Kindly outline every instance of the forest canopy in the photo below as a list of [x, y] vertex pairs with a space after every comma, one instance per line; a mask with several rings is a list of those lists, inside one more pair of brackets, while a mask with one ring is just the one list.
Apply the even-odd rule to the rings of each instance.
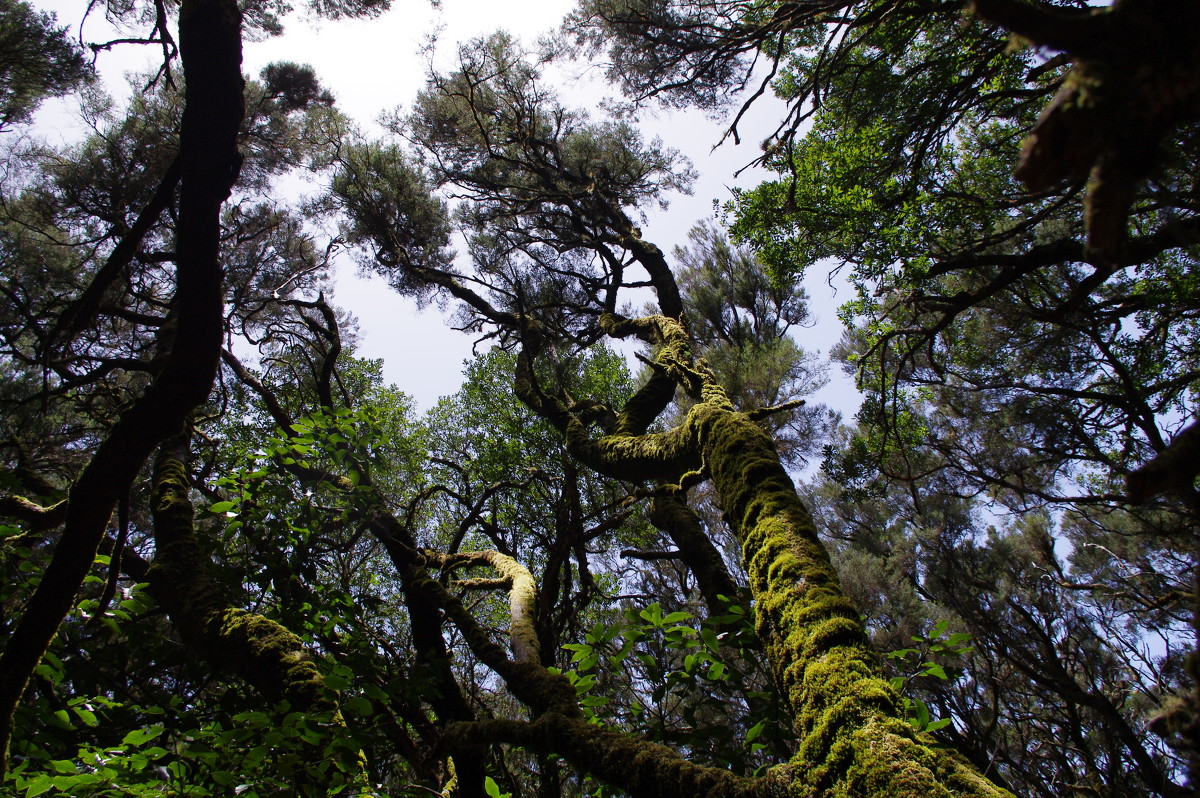
[[[370, 134], [345, 113], [315, 67], [287, 60], [246, 75], [242, 46], [300, 23], [289, 4], [203, 0], [92, 4], [129, 36], [85, 47], [52, 16], [18, 0], [0, 0], [0, 572], [0, 792], [29, 796], [442, 796], [452, 798], [1193, 795], [1200, 779], [1200, 666], [1195, 619], [1200, 460], [1199, 8], [1188, 0], [913, 1], [583, 0], [536, 49], [504, 31], [459, 44], [453, 63], [431, 65], [420, 93]], [[375, 275], [476, 341], [459, 390], [423, 410], [360, 351], [354, 309], [337, 304], [335, 268]], [[697, 177], [675, 142], [644, 136], [639, 119], [664, 110], [698, 109], [722, 120], [727, 140], [756, 139], [768, 180], [734, 190], [716, 218], [690, 220], [686, 238], [664, 240], [647, 217]], [[854, 418], [814, 400], [828, 367], [806, 341], [812, 275], [849, 285], [834, 359], [863, 393]], [[86, 54], [147, 45], [162, 57], [126, 104], [100, 92]], [[58, 145], [40, 137], [34, 111], [49, 97], [73, 97], [88, 128], [78, 141]], [[561, 63], [601, 65], [613, 101], [578, 109], [558, 81]], [[385, 0], [319, 0], [302, 11], [325, 20], [396, 19]], [[778, 124], [752, 131], [748, 110], [774, 95]]]

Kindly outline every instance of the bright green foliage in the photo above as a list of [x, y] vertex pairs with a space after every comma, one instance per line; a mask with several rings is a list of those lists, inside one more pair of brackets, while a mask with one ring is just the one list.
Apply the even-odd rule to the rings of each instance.
[[908, 275], [920, 275], [928, 264], [985, 236], [1013, 235], [998, 223], [995, 208], [1020, 202], [1024, 213], [1035, 215], [1044, 204], [1025, 199], [1010, 173], [1023, 129], [1039, 111], [1054, 71], [1029, 82], [1025, 76], [1041, 61], [1035, 53], [1011, 51], [1004, 35], [980, 25], [964, 25], [956, 13], [895, 15], [870, 28], [846, 47], [837, 69], [815, 76], [823, 66], [822, 54], [814, 49], [789, 51], [775, 91], [787, 99], [797, 100], [796, 88], [817, 79], [829, 82], [808, 133], [768, 161], [784, 178], [740, 194], [734, 204], [738, 219], [734, 232], [759, 247], [761, 255], [779, 274], [800, 273], [809, 265], [829, 257], [854, 264], [858, 280], [887, 280], [903, 291]]
[[896, 667], [902, 674], [891, 678], [891, 686], [901, 693], [911, 724], [919, 731], [933, 732], [946, 727], [953, 721], [949, 718], [933, 719], [929, 707], [921, 698], [904, 695], [907, 685], [914, 679], [929, 677], [945, 681], [950, 679], [945, 667], [931, 658], [938, 657], [961, 657], [972, 650], [970, 646], [962, 645], [972, 639], [969, 633], [954, 633], [946, 636], [948, 621], [939, 621], [926, 635], [912, 635], [911, 641], [918, 644], [919, 648], [905, 648], [887, 652], [886, 657], [896, 661]]

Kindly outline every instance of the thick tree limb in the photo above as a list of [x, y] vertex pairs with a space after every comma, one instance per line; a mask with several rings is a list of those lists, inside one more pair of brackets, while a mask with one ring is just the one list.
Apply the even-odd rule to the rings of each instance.
[[1159, 161], [1160, 143], [1180, 124], [1196, 119], [1200, 85], [1200, 12], [1192, 0], [1117, 0], [1109, 7], [1074, 13], [1017, 0], [972, 0], [976, 13], [1039, 45], [1067, 52], [1075, 63], [1058, 93], [1043, 111], [1023, 149], [1015, 175], [1035, 191], [1088, 180], [1085, 208], [1088, 257], [1106, 264], [1120, 262], [1126, 241], [1129, 211], [1139, 186]]
[[1164, 492], [1192, 492], [1196, 478], [1200, 475], [1200, 421], [1195, 421], [1173, 438], [1169, 445], [1152, 459], [1128, 475], [1126, 480], [1128, 497], [1131, 502], [1142, 503]]
[[514, 558], [495, 551], [465, 552], [444, 556], [426, 549], [425, 556], [439, 561], [443, 568], [449, 569], [473, 566], [489, 566], [501, 574], [498, 580], [471, 580], [470, 587], [502, 587], [508, 591], [510, 606], [509, 636], [513, 663], [540, 663], [541, 655], [536, 623], [538, 602], [537, 585], [531, 573]]
[[300, 638], [279, 624], [262, 616], [231, 606], [209, 573], [210, 564], [195, 535], [186, 469], [177, 452], [164, 452], [154, 466], [152, 506], [156, 552], [146, 576], [151, 594], [166, 611], [183, 638], [216, 667], [243, 678], [272, 701], [285, 699], [298, 711], [335, 711], [337, 706], [336, 693], [325, 686], [325, 682]]
[[177, 236], [179, 253], [174, 304], [180, 322], [163, 369], [139, 399], [120, 417], [70, 491], [64, 530], [47, 570], [25, 609], [0, 658], [0, 778], [6, 770], [13, 712], [33, 671], [70, 608], [95, 555], [114, 506], [159, 441], [179, 431], [191, 411], [207, 398], [216, 372], [222, 332], [222, 275], [219, 261], [220, 209], [236, 178], [240, 162], [236, 141], [243, 112], [240, 10], [233, 0], [185, 0], [180, 11], [180, 47], [187, 81], [180, 144], [181, 185]]
[[449, 725], [445, 733], [450, 740], [469, 740], [478, 743], [510, 743], [538, 753], [560, 755], [578, 769], [641, 798], [679, 798], [683, 796], [705, 796], [712, 798], [763, 798], [781, 789], [781, 785], [770, 779], [745, 779], [725, 770], [697, 765], [687, 761], [675, 750], [662, 745], [624, 735], [587, 722], [581, 717], [572, 717], [550, 710], [531, 723], [511, 720], [489, 720]]
[[652, 500], [649, 516], [650, 522], [667, 534], [678, 549], [674, 554], [692, 571], [711, 618], [725, 614], [730, 601], [735, 601], [743, 591], [731, 576], [719, 551], [704, 530], [698, 515], [688, 506], [685, 495], [678, 491], [657, 493]]

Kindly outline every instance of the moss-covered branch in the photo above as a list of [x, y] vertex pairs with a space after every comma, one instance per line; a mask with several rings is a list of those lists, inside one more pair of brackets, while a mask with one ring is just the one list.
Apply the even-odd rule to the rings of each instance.
[[784, 689], [801, 742], [790, 768], [797, 785], [810, 794], [833, 793], [899, 798], [938, 795], [1000, 796], [1008, 794], [987, 782], [962, 759], [915, 732], [905, 720], [896, 694], [884, 679], [856, 609], [841, 591], [834, 568], [768, 436], [745, 415], [701, 402], [690, 413], [687, 423], [695, 428], [728, 522], [739, 539], [755, 605], [755, 624], [773, 670]]
[[500, 574], [499, 582], [508, 592], [510, 607], [510, 618], [509, 635], [513, 661], [517, 663], [541, 663], [541, 654], [536, 622], [538, 602], [537, 585], [531, 573], [515, 559], [495, 551], [460, 553], [449, 559], [449, 564], [488, 565]]
[[702, 461], [693, 438], [680, 428], [664, 433], [651, 433], [639, 436], [611, 435], [593, 439], [581, 422], [572, 419], [567, 426], [565, 437], [568, 449], [578, 460], [599, 473], [616, 478], [634, 481], [678, 479], [679, 474], [701, 469]]
[[652, 423], [657, 419], [670, 403], [676, 391], [676, 382], [663, 370], [654, 370], [650, 377], [626, 403], [619, 413], [611, 431], [615, 435], [639, 435], [645, 433]]
[[0, 495], [0, 514], [20, 520], [29, 526], [30, 531], [35, 533], [48, 530], [56, 526], [62, 522], [66, 515], [67, 505], [66, 501], [60, 501], [48, 506], [44, 506], [26, 497], [18, 495]]
[[580, 771], [588, 773], [639, 798], [682, 798], [686, 796], [703, 796], [707, 798], [756, 798], [778, 793], [780, 786], [771, 780], [742, 778], [726, 770], [698, 765], [688, 761], [675, 750], [659, 744], [635, 738], [598, 726], [579, 717], [571, 717], [552, 711], [544, 714], [532, 722], [505, 720], [489, 720], [466, 724], [451, 724], [445, 731], [449, 739], [484, 743], [509, 743], [537, 753], [560, 755]]
[[185, 466], [178, 457], [168, 455], [160, 457], [154, 466], [152, 505], [156, 555], [146, 575], [151, 595], [162, 605], [185, 641], [217, 668], [236, 674], [272, 700], [286, 699], [295, 708], [302, 711], [336, 710], [336, 694], [327, 686], [300, 638], [276, 622], [230, 605], [215, 581], [209, 575], [209, 560], [196, 538]]
[[[550, 672], [540, 663], [540, 645], [537, 638], [534, 614], [536, 610], [536, 588], [527, 570], [513, 559], [494, 552], [479, 553], [481, 560], [500, 570], [505, 582], [524, 589], [510, 592], [510, 603], [517, 603], [519, 619], [509, 631], [513, 639], [514, 659], [510, 659], [459, 600], [422, 568], [410, 568], [406, 579], [437, 603], [459, 630], [474, 655], [503, 679], [510, 692], [537, 714], [553, 710], [573, 717], [580, 716], [575, 689], [565, 677]], [[438, 559], [450, 566], [461, 558], [470, 558], [477, 555], [460, 555]]]
[[602, 323], [611, 335], [635, 334], [659, 346], [658, 363], [698, 400], [679, 427], [666, 433], [588, 439], [580, 423], [569, 424], [566, 434], [571, 451], [586, 464], [605, 474], [628, 479], [644, 478], [657, 467], [702, 463], [714, 484], [728, 523], [742, 546], [743, 563], [749, 577], [757, 630], [779, 683], [783, 686], [800, 740], [799, 751], [784, 773], [792, 791], [802, 795], [855, 795], [897, 798], [944, 795], [999, 796], [1008, 794], [983, 779], [965, 760], [914, 731], [904, 718], [899, 698], [884, 678], [856, 609], [842, 591], [827, 553], [768, 435], [746, 414], [738, 413], [705, 365], [692, 360], [686, 329], [673, 320], [660, 317], [628, 320], [607, 316]]

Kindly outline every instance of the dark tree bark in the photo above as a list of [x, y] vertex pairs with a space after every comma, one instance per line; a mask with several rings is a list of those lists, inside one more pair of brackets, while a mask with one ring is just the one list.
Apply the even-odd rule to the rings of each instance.
[[161, 371], [143, 394], [117, 421], [70, 490], [64, 528], [51, 561], [0, 657], [0, 777], [6, 769], [14, 709], [43, 653], [73, 605], [78, 590], [93, 561], [114, 507], [158, 443], [181, 430], [190, 413], [207, 398], [217, 370], [222, 334], [222, 273], [219, 261], [220, 211], [241, 166], [236, 141], [243, 114], [243, 79], [241, 73], [241, 12], [234, 0], [185, 0], [180, 10], [179, 39], [186, 84], [179, 153], [181, 176], [177, 232], [178, 250], [176, 284], [173, 307], [179, 323], [160, 332], [162, 349], [170, 352]]

